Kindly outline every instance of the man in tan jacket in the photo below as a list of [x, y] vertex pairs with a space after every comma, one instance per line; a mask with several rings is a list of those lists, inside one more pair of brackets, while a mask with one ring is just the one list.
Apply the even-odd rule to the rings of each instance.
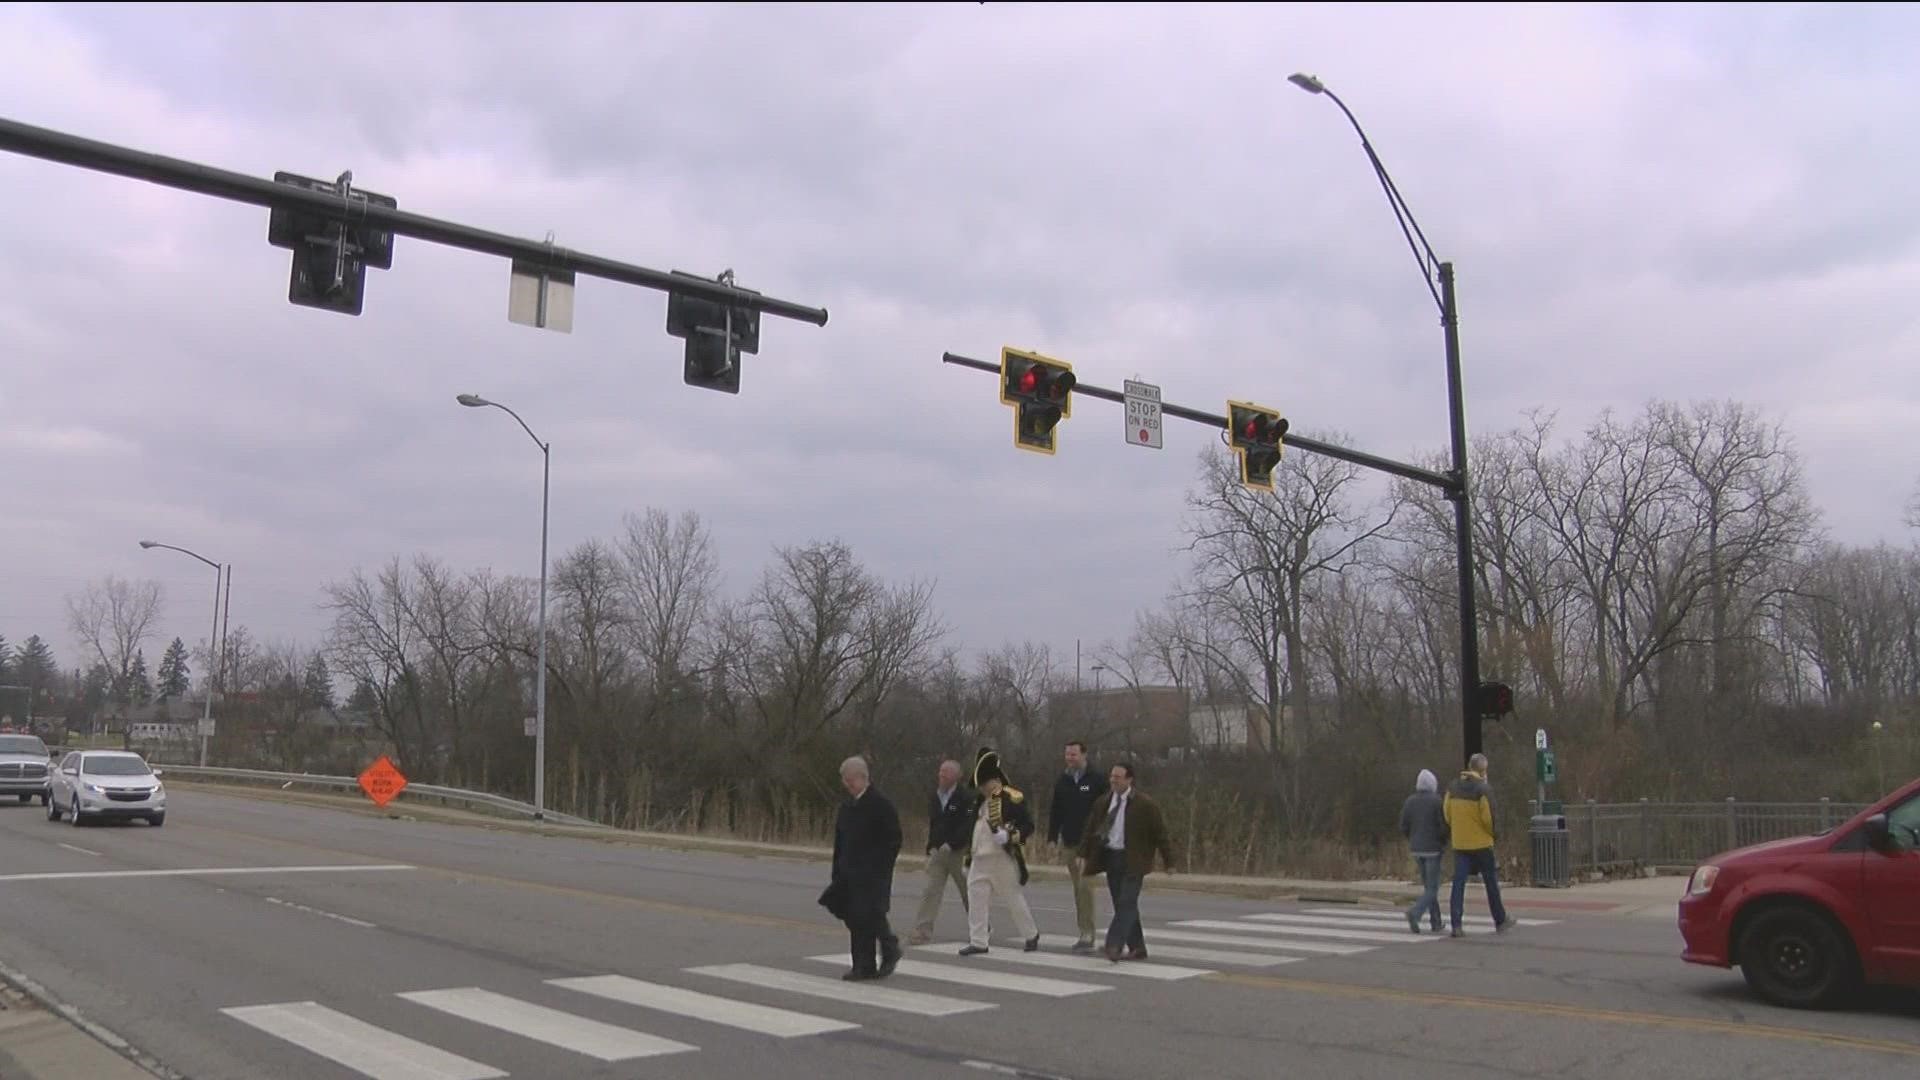
[[1142, 960], [1148, 958], [1138, 904], [1145, 876], [1152, 871], [1154, 856], [1158, 853], [1167, 872], [1174, 873], [1177, 862], [1161, 809], [1153, 800], [1134, 786], [1134, 768], [1125, 761], [1115, 764], [1109, 774], [1109, 792], [1094, 803], [1079, 848], [1085, 874], [1106, 873], [1114, 914], [1106, 935], [1104, 952], [1110, 962], [1119, 963], [1124, 950], [1129, 959]]

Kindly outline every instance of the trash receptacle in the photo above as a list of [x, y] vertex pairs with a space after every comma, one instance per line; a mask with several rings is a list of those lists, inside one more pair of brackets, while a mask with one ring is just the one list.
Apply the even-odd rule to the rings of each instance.
[[1571, 887], [1570, 851], [1570, 835], [1565, 815], [1542, 814], [1532, 816], [1530, 832], [1532, 865], [1531, 884], [1536, 887]]

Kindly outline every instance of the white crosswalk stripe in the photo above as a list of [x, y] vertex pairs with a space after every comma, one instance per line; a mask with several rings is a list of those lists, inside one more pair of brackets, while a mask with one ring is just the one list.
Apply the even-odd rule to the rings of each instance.
[[1202, 932], [1162, 928], [1153, 928], [1150, 933], [1153, 941], [1168, 940], [1206, 945], [1219, 945], [1243, 948], [1285, 950], [1315, 955], [1347, 956], [1370, 952], [1379, 947], [1372, 945], [1349, 945], [1312, 941], [1297, 941], [1284, 938]]
[[728, 964], [687, 969], [690, 973], [728, 980], [758, 987], [927, 1016], [945, 1016], [996, 1008], [993, 1003], [966, 1000], [879, 985], [873, 982], [846, 982], [839, 979], [800, 974], [753, 964]]
[[783, 1038], [859, 1028], [858, 1024], [706, 994], [702, 992], [615, 975], [597, 976], [549, 980], [550, 985], [594, 995], [613, 1001]]
[[[1106, 985], [1071, 981], [954, 964], [937, 964], [913, 960], [900, 960], [895, 974], [913, 977], [992, 989], [1054, 997], [1066, 997], [1110, 990]], [[808, 958], [814, 961], [835, 964], [847, 964], [846, 954], [830, 954]]]
[[[1291, 921], [1295, 919], [1338, 920], [1340, 925], [1363, 925], [1404, 923], [1404, 911], [1353, 911], [1347, 912], [1308, 915], [1293, 913], [1257, 914], [1242, 916], [1249, 919], [1269, 921]], [[1474, 914], [1463, 916], [1463, 927], [1481, 927], [1492, 929], [1494, 925], [1491, 916]], [[1513, 917], [1510, 913], [1509, 918], [1518, 926], [1535, 927], [1554, 925], [1559, 921]], [[1443, 898], [1442, 907], [1443, 922], [1447, 917], [1446, 902]]]
[[697, 1050], [694, 1046], [570, 1014], [475, 987], [400, 993], [397, 997], [468, 1020], [605, 1061], [621, 1061]]
[[374, 1080], [493, 1080], [509, 1076], [505, 1072], [405, 1037], [311, 1001], [224, 1008], [221, 1013]]
[[1358, 929], [1342, 929], [1297, 925], [1280, 925], [1243, 921], [1198, 919], [1178, 921], [1173, 925], [1198, 929], [1269, 934], [1285, 934], [1303, 937], [1389, 944], [1431, 942], [1439, 939], [1431, 936], [1421, 935], [1417, 936], [1403, 931], [1399, 933]]
[[[1101, 973], [1170, 981], [1212, 974], [1210, 970], [1158, 963], [1153, 961], [1113, 964], [1102, 956], [1084, 956], [1037, 952], [1026, 953], [1014, 948], [990, 949], [988, 954], [964, 958], [967, 963], [997, 962], [1014, 963], [1090, 973]], [[956, 947], [945, 944], [917, 946], [920, 951], [956, 955]]]
[[[1158, 941], [1162, 934], [1156, 932], [1148, 950], [1150, 960], [1163, 958], [1210, 964], [1251, 967], [1270, 967], [1299, 961], [1300, 957], [1217, 950], [1163, 945]], [[1076, 939], [1062, 935], [1042, 935], [1042, 947], [1053, 946], [1069, 949]], [[1019, 938], [1008, 939], [1010, 944], [1019, 944]], [[994, 979], [1006, 978], [1001, 974], [995, 974]]]

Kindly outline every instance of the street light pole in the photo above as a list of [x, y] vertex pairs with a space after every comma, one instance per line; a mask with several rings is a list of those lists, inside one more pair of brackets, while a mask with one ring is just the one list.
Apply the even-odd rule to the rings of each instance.
[[546, 621], [547, 599], [549, 497], [550, 487], [550, 444], [539, 439], [521, 417], [509, 407], [474, 394], [459, 394], [456, 401], [467, 407], [497, 407], [512, 416], [540, 449], [543, 455], [543, 480], [541, 526], [541, 563], [540, 567], [536, 691], [536, 708], [534, 798], [534, 819], [544, 819], [544, 787], [546, 732], [546, 658], [547, 644]]
[[[187, 549], [148, 540], [141, 540], [138, 545], [144, 549], [162, 548], [186, 554], [214, 568], [216, 572], [212, 625], [209, 640], [210, 653], [223, 650], [219, 639], [221, 604], [222, 566], [216, 562]], [[214, 673], [220, 669], [224, 660], [223, 656], [210, 657], [212, 663], [207, 678], [207, 688], [203, 702], [203, 713], [199, 734], [199, 767], [206, 767], [208, 759], [208, 747], [211, 724], [211, 703], [217, 680]]]
[[1460, 646], [1460, 685], [1464, 760], [1483, 750], [1478, 690], [1480, 684], [1472, 525], [1464, 394], [1459, 351], [1458, 321], [1453, 264], [1437, 258], [1354, 114], [1339, 97], [1314, 76], [1296, 72], [1288, 81], [1310, 93], [1327, 97], [1339, 107], [1357, 133], [1438, 308], [1444, 336], [1448, 384], [1451, 451], [1450, 486], [1445, 493], [1454, 504]]

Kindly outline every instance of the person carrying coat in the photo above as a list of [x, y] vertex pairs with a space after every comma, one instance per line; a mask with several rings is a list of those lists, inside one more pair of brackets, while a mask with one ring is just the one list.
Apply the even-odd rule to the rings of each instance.
[[[851, 982], [891, 975], [902, 955], [901, 947], [888, 922], [894, 868], [903, 838], [897, 810], [870, 782], [868, 765], [857, 755], [841, 763], [840, 775], [849, 798], [841, 804], [836, 820], [831, 882], [818, 901], [845, 924], [850, 932], [852, 967], [841, 977]], [[880, 953], [878, 965], [875, 961], [876, 944]]]
[[1437, 897], [1441, 876], [1442, 857], [1448, 842], [1449, 832], [1442, 798], [1438, 791], [1437, 778], [1431, 770], [1421, 769], [1416, 780], [1416, 791], [1404, 802], [1399, 821], [1400, 832], [1407, 838], [1424, 893], [1405, 913], [1411, 932], [1419, 934], [1421, 914], [1430, 914], [1431, 929], [1437, 933], [1442, 929], [1442, 915]]

